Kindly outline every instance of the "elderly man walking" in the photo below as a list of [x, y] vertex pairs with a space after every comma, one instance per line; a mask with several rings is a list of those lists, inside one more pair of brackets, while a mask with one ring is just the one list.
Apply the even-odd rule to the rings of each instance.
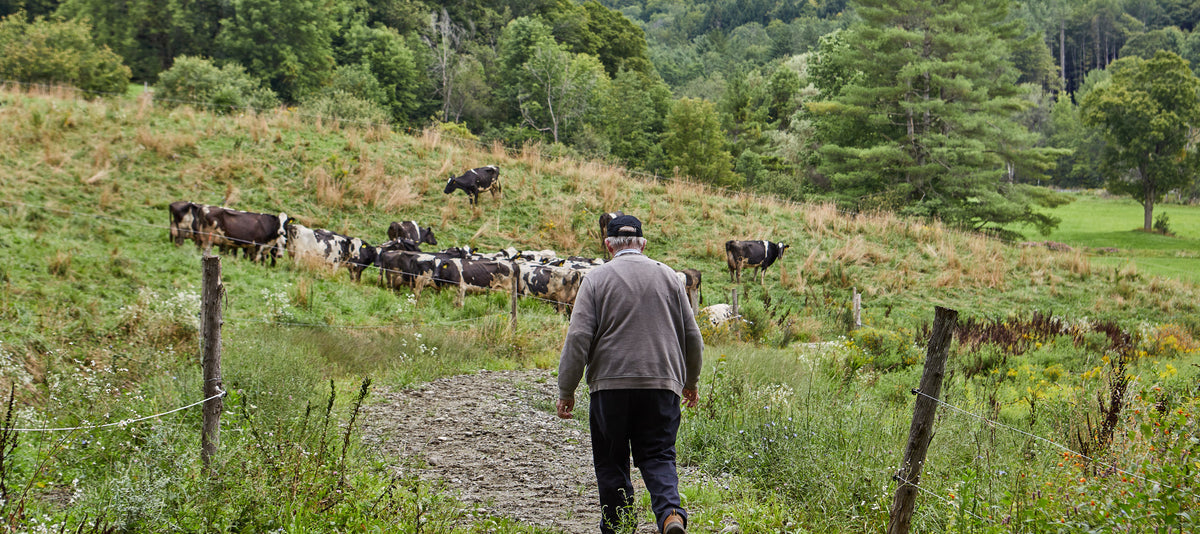
[[688, 407], [697, 406], [697, 384], [702, 365], [703, 340], [692, 313], [688, 297], [673, 269], [642, 254], [646, 244], [639, 219], [624, 214], [611, 220], [606, 229], [605, 245], [613, 259], [587, 273], [578, 292], [559, 364], [557, 414], [570, 419], [575, 405], [574, 391], [585, 374], [590, 394], [589, 407], [592, 448], [601, 506], [601, 533], [631, 531], [636, 525], [629, 457], [642, 473], [659, 530], [665, 534], [686, 534], [687, 516], [679, 497], [675, 442], [681, 416], [681, 397]]

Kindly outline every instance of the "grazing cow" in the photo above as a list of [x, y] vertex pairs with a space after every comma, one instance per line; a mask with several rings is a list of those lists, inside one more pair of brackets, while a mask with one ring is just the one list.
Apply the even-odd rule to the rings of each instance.
[[698, 316], [703, 319], [707, 319], [713, 327], [717, 327], [734, 318], [733, 307], [729, 304], [716, 304], [701, 309]]
[[175, 246], [181, 246], [185, 240], [190, 239], [199, 247], [201, 243], [201, 236], [198, 232], [201, 222], [201, 210], [202, 206], [188, 201], [177, 201], [171, 203], [168, 207], [171, 219], [169, 229], [169, 235]]
[[749, 267], [756, 269], [761, 285], [765, 269], [771, 265], [780, 258], [789, 245], [767, 241], [739, 241], [729, 240], [726, 244], [727, 263], [732, 281], [740, 283], [741, 272], [744, 268]]
[[697, 315], [699, 311], [699, 307], [702, 302], [701, 285], [701, 272], [696, 269], [685, 269], [676, 271], [677, 276], [684, 285], [692, 310], [693, 316]]
[[389, 226], [387, 233], [389, 240], [395, 240], [403, 238], [419, 243], [426, 243], [430, 245], [437, 246], [437, 241], [431, 227], [421, 228], [416, 221], [409, 221], [399, 222], [393, 221]]
[[619, 210], [614, 212], [604, 213], [599, 216], [600, 240], [600, 246], [604, 253], [604, 257], [608, 258], [608, 252], [604, 242], [607, 232], [608, 223], [613, 219], [626, 214]]
[[493, 165], [472, 169], [457, 177], [451, 174], [443, 193], [450, 194], [456, 189], [461, 189], [468, 195], [471, 204], [477, 204], [479, 193], [487, 191], [492, 193], [493, 198], [502, 190], [499, 181], [499, 169]]
[[285, 225], [289, 219], [285, 213], [274, 215], [250, 212], [214, 206], [201, 207], [202, 221], [199, 230], [202, 246], [206, 251], [215, 244], [222, 248], [243, 249], [245, 256], [257, 262], [264, 261], [268, 253], [273, 267], [277, 258], [282, 256], [286, 241]]
[[288, 223], [286, 227], [287, 238], [286, 247], [289, 255], [294, 261], [309, 260], [319, 260], [336, 268], [343, 265], [347, 268], [353, 281], [360, 281], [362, 270], [375, 263], [377, 249], [359, 238], [353, 238], [322, 229], [310, 229], [302, 225]]
[[575, 300], [581, 283], [587, 271], [583, 269], [578, 269], [566, 267], [554, 267], [536, 264], [526, 263], [520, 265], [520, 293], [553, 302], [560, 313], [565, 311], [567, 307], [572, 306]]

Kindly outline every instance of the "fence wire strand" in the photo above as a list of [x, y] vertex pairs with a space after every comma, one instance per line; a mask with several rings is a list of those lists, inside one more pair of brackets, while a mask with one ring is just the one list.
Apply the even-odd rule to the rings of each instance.
[[[1098, 465], [1139, 480], [1147, 484], [1161, 484], [1136, 473], [1121, 468], [1076, 451], [1054, 441], [990, 419], [945, 402], [937, 398], [913, 388], [913, 393], [931, 400], [938, 404], [958, 413], [980, 420], [990, 426], [1000, 428], [1031, 438]], [[1196, 494], [1181, 487], [1172, 488], [1195, 498]]]
[[9, 430], [17, 432], [53, 432], [87, 430], [106, 429], [118, 427], [123, 427], [135, 423], [168, 415], [200, 405], [212, 400], [226, 395], [226, 391], [218, 391], [220, 392], [207, 398], [194, 403], [161, 413], [143, 417], [130, 419], [99, 425], [91, 425], [72, 427], [48, 428], [13, 428]]

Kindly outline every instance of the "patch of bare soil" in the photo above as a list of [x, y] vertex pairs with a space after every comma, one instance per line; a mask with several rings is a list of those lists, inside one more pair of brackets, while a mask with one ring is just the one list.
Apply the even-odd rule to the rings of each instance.
[[[587, 430], [584, 410], [576, 410], [576, 420], [561, 420], [552, 412], [558, 389], [550, 371], [488, 371], [436, 380], [416, 388], [379, 394], [381, 401], [364, 408], [363, 442], [393, 461], [396, 470], [417, 470], [422, 479], [441, 481], [478, 515], [511, 518], [519, 523], [572, 534], [598, 531], [599, 509]], [[639, 534], [657, 532], [653, 524], [645, 523], [638, 530]], [[634, 469], [635, 486], [640, 493], [644, 491]]]

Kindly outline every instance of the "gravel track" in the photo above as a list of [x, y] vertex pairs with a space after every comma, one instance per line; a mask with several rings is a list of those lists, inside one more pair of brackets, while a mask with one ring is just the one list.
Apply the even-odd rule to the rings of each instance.
[[[389, 460], [397, 471], [416, 471], [423, 480], [441, 481], [479, 516], [507, 517], [526, 525], [572, 534], [598, 532], [599, 510], [588, 434], [579, 409], [574, 420], [561, 420], [552, 412], [558, 389], [550, 370], [528, 371], [486, 371], [435, 380], [415, 388], [376, 394], [376, 402], [364, 407], [363, 442]], [[639, 527], [638, 534], [657, 532], [648, 521]], [[635, 487], [639, 493], [645, 492], [635, 468]]]

